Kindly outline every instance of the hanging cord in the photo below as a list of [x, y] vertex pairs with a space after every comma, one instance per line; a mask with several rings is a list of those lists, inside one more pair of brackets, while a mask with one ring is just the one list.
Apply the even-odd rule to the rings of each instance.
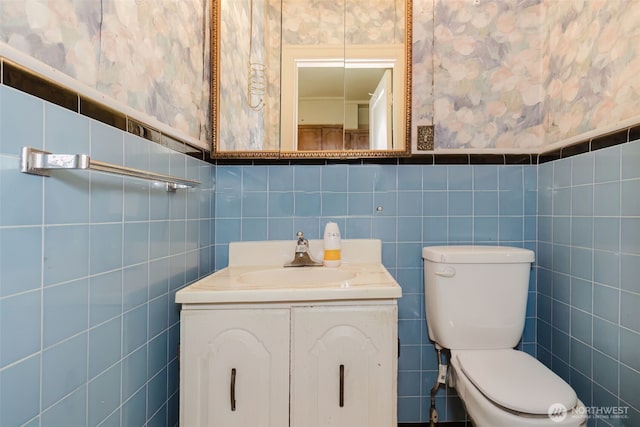
[[256, 111], [261, 111], [265, 106], [263, 97], [266, 87], [266, 66], [260, 61], [255, 59], [254, 55], [259, 56], [253, 49], [254, 29], [253, 21], [254, 9], [254, 0], [250, 0], [250, 9], [249, 18], [250, 28], [249, 51], [248, 76], [248, 103], [250, 108]]

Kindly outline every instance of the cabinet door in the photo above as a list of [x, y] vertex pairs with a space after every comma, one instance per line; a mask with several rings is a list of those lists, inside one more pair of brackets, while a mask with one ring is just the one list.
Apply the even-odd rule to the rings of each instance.
[[322, 128], [322, 150], [329, 151], [343, 150], [343, 142], [344, 138], [343, 133], [343, 126], [326, 126]]
[[298, 135], [297, 150], [322, 150], [322, 127], [320, 126], [298, 125]]
[[249, 310], [183, 310], [181, 323], [180, 426], [203, 427], [267, 426], [280, 427], [288, 425], [289, 405], [289, 367], [290, 311], [286, 309]]
[[369, 150], [369, 130], [348, 130], [345, 136], [345, 149], [350, 150]]
[[396, 426], [397, 348], [397, 305], [378, 306], [328, 307], [294, 308], [292, 314], [291, 427], [335, 426], [352, 427]]

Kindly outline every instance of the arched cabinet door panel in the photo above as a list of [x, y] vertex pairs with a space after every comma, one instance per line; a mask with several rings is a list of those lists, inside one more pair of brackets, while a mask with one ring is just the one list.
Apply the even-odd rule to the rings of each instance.
[[361, 427], [390, 426], [397, 423], [394, 403], [396, 398], [397, 340], [397, 309], [396, 305], [382, 306], [362, 306], [346, 307], [297, 307], [292, 309], [291, 402], [291, 427]]
[[221, 426], [229, 427], [248, 426], [282, 427], [289, 424], [289, 339], [290, 310], [286, 309], [250, 310], [232, 309], [228, 310], [182, 310], [181, 365], [181, 398], [180, 425], [198, 427]]

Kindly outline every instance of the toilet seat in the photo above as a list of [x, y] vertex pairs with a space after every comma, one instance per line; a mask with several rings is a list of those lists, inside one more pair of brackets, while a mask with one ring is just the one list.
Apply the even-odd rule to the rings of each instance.
[[498, 405], [516, 412], [537, 415], [547, 415], [550, 407], [555, 404], [561, 404], [569, 410], [575, 407], [578, 400], [575, 391], [561, 378], [536, 359], [524, 352], [511, 349], [500, 349], [496, 350], [451, 350], [452, 357], [456, 358], [460, 369], [473, 385], [489, 399]]

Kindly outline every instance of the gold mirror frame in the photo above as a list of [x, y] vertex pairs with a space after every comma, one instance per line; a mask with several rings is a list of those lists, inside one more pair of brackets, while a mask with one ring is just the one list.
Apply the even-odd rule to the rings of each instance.
[[220, 4], [221, 0], [213, 0], [211, 7], [210, 41], [211, 45], [211, 93], [210, 102], [211, 144], [211, 158], [218, 159], [233, 158], [258, 159], [339, 159], [376, 158], [393, 158], [411, 156], [411, 117], [412, 95], [412, 34], [413, 13], [412, 0], [405, 0], [405, 29], [404, 52], [404, 70], [405, 74], [404, 83], [404, 140], [405, 148], [396, 150], [350, 150], [328, 151], [291, 151], [283, 152], [279, 150], [251, 151], [218, 151], [216, 145], [219, 135], [219, 125], [218, 108], [220, 104], [219, 77], [220, 43]]

